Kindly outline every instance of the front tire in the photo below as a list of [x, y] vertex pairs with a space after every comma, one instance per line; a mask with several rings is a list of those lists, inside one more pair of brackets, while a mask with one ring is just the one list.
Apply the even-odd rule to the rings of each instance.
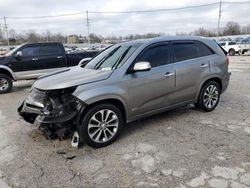
[[12, 80], [10, 77], [4, 74], [0, 74], [0, 94], [8, 93], [12, 88], [13, 85]]
[[207, 112], [213, 111], [216, 107], [217, 106], [220, 99], [220, 92], [221, 94], [220, 88], [218, 83], [214, 81], [210, 81], [206, 83], [205, 83], [202, 88], [197, 102], [195, 105], [197, 107], [198, 107], [204, 111]]
[[104, 103], [106, 104], [100, 104], [96, 105], [89, 109], [87, 113], [85, 115], [79, 128], [79, 132], [80, 136], [85, 142], [88, 145], [97, 148], [104, 147], [114, 142], [119, 135], [122, 129], [124, 123], [123, 120], [121, 112], [117, 107], [112, 104]]

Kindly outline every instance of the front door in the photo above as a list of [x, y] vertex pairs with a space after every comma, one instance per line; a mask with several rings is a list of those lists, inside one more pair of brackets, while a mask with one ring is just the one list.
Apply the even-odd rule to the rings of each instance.
[[18, 79], [27, 79], [32, 78], [33, 75], [40, 69], [39, 60], [39, 50], [38, 46], [32, 46], [26, 45], [19, 49], [19, 51], [23, 54], [22, 55], [20, 58], [16, 59], [14, 54], [12, 62], [10, 64], [11, 69], [14, 71]]
[[156, 44], [158, 45], [151, 46], [143, 51], [138, 57], [135, 62], [145, 61], [150, 62], [151, 66], [152, 67], [150, 71], [130, 73], [125, 76], [128, 81], [131, 115], [135, 116], [164, 108], [169, 105], [171, 105], [171, 98], [175, 90], [175, 70], [173, 65], [169, 63], [170, 59], [170, 55], [169, 47], [168, 43]]

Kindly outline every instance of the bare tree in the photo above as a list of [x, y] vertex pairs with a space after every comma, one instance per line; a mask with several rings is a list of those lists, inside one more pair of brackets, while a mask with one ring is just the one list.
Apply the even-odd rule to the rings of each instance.
[[250, 24], [247, 25], [242, 27], [241, 32], [243, 34], [250, 34]]
[[48, 42], [52, 41], [52, 33], [48, 30], [47, 29], [45, 36], [46, 34], [46, 41]]
[[227, 23], [223, 31], [223, 35], [239, 35], [241, 32], [241, 28], [239, 24], [236, 22], [231, 21], [227, 22]]
[[209, 37], [213, 37], [216, 36], [216, 33], [213, 32], [204, 28], [200, 28], [196, 30], [191, 34], [193, 34], [199, 36]]
[[29, 42], [37, 42], [41, 41], [41, 36], [38, 34], [33, 30], [32, 30], [26, 33], [26, 41]]
[[1, 24], [0, 25], [0, 40], [4, 39], [3, 38], [3, 32]]
[[95, 43], [99, 43], [103, 40], [100, 38], [100, 34], [98, 37], [96, 34], [92, 33], [89, 35], [92, 42], [93, 41]]
[[9, 32], [8, 35], [9, 33], [9, 38], [16, 39], [17, 35], [16, 31], [13, 29], [11, 29], [7, 32]]
[[62, 33], [58, 33], [56, 34], [52, 34], [51, 37], [51, 41], [65, 43], [66, 41], [66, 37], [61, 34]]

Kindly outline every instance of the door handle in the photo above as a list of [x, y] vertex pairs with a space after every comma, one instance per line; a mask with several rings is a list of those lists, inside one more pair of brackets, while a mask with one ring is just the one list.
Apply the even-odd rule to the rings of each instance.
[[63, 57], [61, 56], [57, 56], [57, 59], [61, 59]]
[[175, 75], [175, 73], [166, 72], [164, 76], [167, 77], [167, 78]]
[[39, 59], [37, 58], [32, 58], [32, 61], [37, 61]]
[[200, 67], [203, 68], [210, 66], [207, 64], [201, 64]]

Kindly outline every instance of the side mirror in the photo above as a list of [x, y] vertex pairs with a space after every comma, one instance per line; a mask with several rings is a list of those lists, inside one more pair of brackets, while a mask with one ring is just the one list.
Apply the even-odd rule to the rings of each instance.
[[135, 63], [134, 67], [132, 69], [133, 72], [146, 71], [152, 70], [151, 69], [151, 64], [149, 62], [143, 61], [141, 62], [139, 62]]
[[92, 58], [85, 58], [81, 60], [78, 64], [78, 66], [82, 66], [81, 67], [86, 65]]
[[13, 56], [17, 59], [20, 60], [22, 57], [22, 53], [23, 52], [19, 51]]

